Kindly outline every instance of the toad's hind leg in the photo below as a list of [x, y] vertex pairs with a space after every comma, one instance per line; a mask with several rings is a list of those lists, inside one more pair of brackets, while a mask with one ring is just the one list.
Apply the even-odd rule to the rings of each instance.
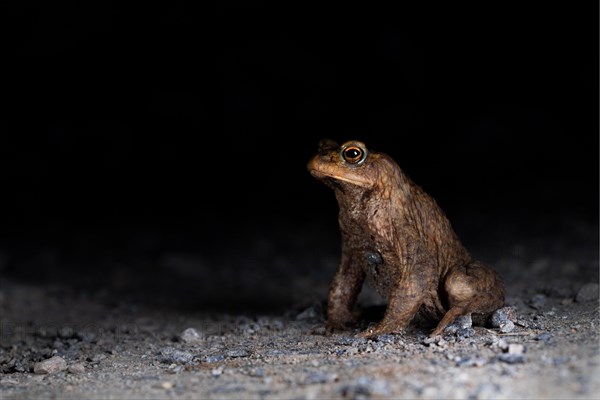
[[490, 314], [504, 305], [504, 292], [503, 283], [499, 275], [489, 266], [479, 261], [475, 261], [463, 266], [451, 269], [446, 276], [444, 283], [444, 289], [446, 293], [448, 301], [448, 310], [437, 326], [429, 336], [435, 336], [441, 334], [448, 324], [449, 324], [457, 317], [474, 313], [481, 314]]

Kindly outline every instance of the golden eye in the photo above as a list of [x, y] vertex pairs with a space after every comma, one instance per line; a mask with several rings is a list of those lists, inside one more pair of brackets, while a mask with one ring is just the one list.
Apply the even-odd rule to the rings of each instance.
[[359, 163], [364, 160], [365, 153], [364, 150], [357, 146], [349, 146], [342, 150], [342, 155], [345, 161], [351, 164], [355, 164]]

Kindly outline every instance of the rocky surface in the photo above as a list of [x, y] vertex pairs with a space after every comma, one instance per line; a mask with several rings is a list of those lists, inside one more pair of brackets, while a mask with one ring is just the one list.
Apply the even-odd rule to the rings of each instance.
[[[200, 286], [204, 274], [197, 254], [177, 254], [180, 279], [172, 279], [175, 272], [171, 267], [156, 271], [157, 286], [144, 280], [145, 289], [138, 293], [131, 289], [133, 277], [118, 275], [123, 292], [108, 284], [88, 291], [61, 282], [34, 283], [13, 275], [0, 281], [1, 340], [0, 349], [0, 392], [3, 399], [67, 397], [93, 399], [118, 398], [297, 398], [478, 398], [595, 398], [599, 392], [599, 331], [597, 226], [577, 227], [587, 239], [557, 252], [555, 237], [504, 243], [494, 250], [478, 247], [506, 278], [508, 307], [497, 313], [489, 327], [471, 326], [462, 320], [442, 337], [428, 339], [429, 327], [415, 323], [402, 335], [383, 335], [371, 341], [354, 336], [359, 330], [324, 335], [323, 324], [328, 279], [335, 269], [335, 251], [310, 259], [263, 241], [250, 256], [277, 259], [271, 266], [287, 271], [285, 291], [279, 291], [278, 274], [268, 270], [254, 270], [260, 276], [246, 275], [240, 282], [260, 286], [258, 291], [272, 300], [271, 306], [246, 309], [234, 306], [253, 297], [221, 285], [211, 292], [209, 285]], [[363, 328], [377, 319], [380, 301], [369, 289], [359, 298], [364, 315]], [[198, 302], [224, 291], [231, 295], [221, 307], [207, 307]], [[203, 290], [187, 290], [186, 281], [195, 283]], [[312, 272], [301, 268], [306, 263], [315, 268]]]

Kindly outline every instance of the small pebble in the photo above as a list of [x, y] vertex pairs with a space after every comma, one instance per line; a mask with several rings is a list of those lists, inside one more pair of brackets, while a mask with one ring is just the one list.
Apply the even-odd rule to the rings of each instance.
[[166, 382], [162, 382], [161, 385], [162, 388], [168, 390], [168, 389], [172, 389], [174, 387], [174, 383], [169, 381], [164, 381]]
[[179, 338], [182, 342], [190, 344], [194, 344], [202, 342], [204, 338], [202, 334], [200, 333], [195, 329], [190, 327], [181, 332], [179, 336]]
[[496, 346], [502, 350], [507, 352], [509, 344], [503, 339], [501, 339], [496, 342]]
[[432, 345], [434, 346], [436, 345], [442, 347], [446, 346], [449, 343], [439, 335], [437, 336], [431, 337], [427, 337], [421, 342], [424, 344], [431, 347]]
[[457, 334], [459, 331], [473, 327], [472, 326], [472, 320], [471, 315], [458, 316], [451, 324], [450, 324], [445, 328], [444, 333], [451, 334]]
[[397, 339], [396, 335], [388, 334], [384, 334], [377, 336], [376, 341], [379, 342], [386, 344], [392, 344], [396, 343]]
[[217, 368], [216, 368], [211, 371], [211, 375], [214, 377], [218, 377], [223, 374], [224, 368], [224, 366], [222, 365]]
[[62, 371], [67, 369], [67, 364], [65, 360], [59, 356], [54, 356], [50, 358], [34, 364], [34, 373], [39, 374], [50, 374]]
[[324, 336], [327, 334], [327, 331], [325, 326], [323, 325], [319, 325], [310, 329], [309, 334], [313, 335]]
[[475, 331], [472, 327], [468, 327], [466, 328], [461, 328], [456, 332], [456, 336], [457, 338], [462, 340], [463, 339], [469, 338], [475, 335]]
[[247, 357], [251, 354], [245, 349], [233, 349], [235, 350], [231, 350], [227, 353], [229, 357], [234, 358], [238, 358]]
[[547, 332], [543, 332], [534, 337], [534, 340], [540, 341], [547, 342], [551, 339], [551, 335]]
[[510, 354], [512, 354], [519, 355], [524, 353], [525, 348], [522, 344], [512, 343], [508, 345], [507, 353]]
[[492, 327], [499, 328], [508, 321], [516, 322], [517, 316], [516, 309], [513, 307], [502, 307], [504, 308], [497, 309], [492, 315], [490, 320]]
[[177, 374], [182, 372], [183, 370], [184, 372], [184, 367], [181, 365], [171, 364], [168, 369], [167, 372], [171, 374]]
[[88, 357], [87, 360], [94, 363], [98, 363], [103, 360], [106, 359], [106, 355], [102, 354], [96, 354], [91, 357]]
[[193, 359], [193, 355], [188, 352], [177, 350], [171, 347], [168, 347], [161, 350], [162, 362], [185, 364], [185, 363], [190, 363]]
[[77, 363], [70, 365], [68, 368], [68, 372], [72, 374], [80, 374], [85, 372], [85, 367], [83, 364], [79, 363]]
[[599, 284], [595, 283], [588, 283], [583, 285], [577, 293], [575, 300], [577, 302], [583, 302], [597, 300], [599, 297]]
[[516, 321], [515, 325], [525, 328], [528, 328], [530, 326], [530, 322], [524, 319], [520, 319]]
[[498, 359], [503, 362], [510, 364], [513, 364], [524, 363], [525, 359], [523, 354], [517, 354], [503, 353], [498, 356]]
[[203, 362], [207, 363], [211, 363], [220, 362], [224, 361], [225, 357], [222, 355], [210, 355], [212, 356], [208, 356], [202, 359]]
[[529, 303], [530, 307], [531, 307], [538, 310], [542, 309], [545, 305], [546, 303], [546, 299], [547, 299], [545, 295], [540, 293], [541, 294], [537, 294], [530, 299]]
[[511, 321], [509, 320], [504, 323], [500, 324], [500, 332], [503, 333], [507, 333], [512, 332], [515, 328], [515, 324]]

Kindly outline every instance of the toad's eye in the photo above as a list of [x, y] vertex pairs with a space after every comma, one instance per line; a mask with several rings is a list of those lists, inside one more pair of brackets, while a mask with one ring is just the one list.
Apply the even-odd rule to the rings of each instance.
[[342, 155], [345, 161], [351, 164], [355, 164], [359, 163], [364, 159], [365, 153], [360, 147], [354, 146], [349, 146], [342, 151]]

